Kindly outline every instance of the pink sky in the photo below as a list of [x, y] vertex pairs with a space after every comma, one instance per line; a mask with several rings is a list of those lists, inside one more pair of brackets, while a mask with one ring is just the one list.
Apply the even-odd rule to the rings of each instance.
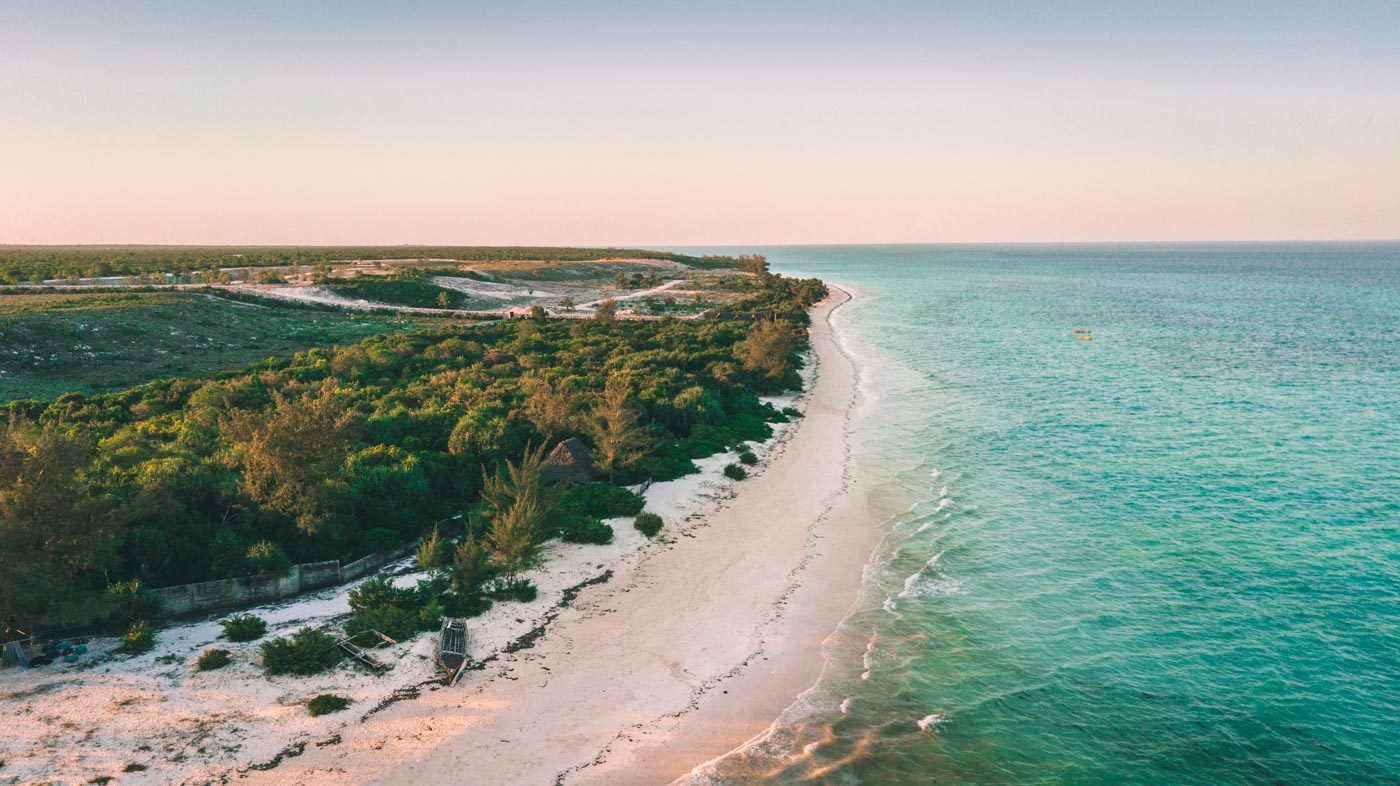
[[864, 12], [810, 5], [809, 19], [734, 9], [690, 17], [681, 5], [644, 15], [574, 10], [575, 16], [442, 8], [386, 17], [379, 8], [278, 14], [244, 4], [172, 14], [176, 6], [142, 6], [115, 16], [107, 5], [53, 4], [18, 13], [0, 33], [0, 243], [262, 243], [665, 244], [1124, 240], [1373, 239], [1400, 237], [1400, 58], [1381, 33], [1398, 16], [1381, 5], [1315, 19], [1301, 11], [1260, 22], [1242, 6], [1180, 23], [1105, 12], [1044, 20], [900, 4], [870, 5]]

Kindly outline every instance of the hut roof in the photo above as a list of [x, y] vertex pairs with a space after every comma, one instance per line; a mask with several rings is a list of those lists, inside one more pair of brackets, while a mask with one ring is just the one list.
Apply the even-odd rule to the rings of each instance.
[[546, 458], [546, 466], [543, 474], [546, 480], [553, 482], [587, 483], [593, 480], [596, 474], [591, 457], [591, 452], [587, 445], [577, 438], [572, 437], [558, 444]]

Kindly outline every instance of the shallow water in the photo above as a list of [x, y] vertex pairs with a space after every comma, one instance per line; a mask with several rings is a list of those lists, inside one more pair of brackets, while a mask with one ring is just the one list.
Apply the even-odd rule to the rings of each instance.
[[1150, 784], [1400, 783], [1400, 244], [1373, 245], [893, 246], [765, 249], [777, 270], [850, 283], [860, 297], [838, 315], [844, 334], [880, 390], [879, 410], [859, 428], [858, 463], [872, 514], [890, 526], [862, 602], [831, 645], [832, 661], [821, 683], [761, 742], [712, 766], [708, 778], [722, 783], [1023, 783]]

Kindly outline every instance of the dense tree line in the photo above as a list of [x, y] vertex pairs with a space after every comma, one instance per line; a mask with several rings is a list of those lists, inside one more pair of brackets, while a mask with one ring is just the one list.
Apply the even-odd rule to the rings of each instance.
[[[790, 323], [667, 321], [653, 322], [522, 320], [472, 328], [453, 327], [374, 337], [347, 346], [312, 350], [210, 378], [170, 379], [115, 393], [89, 396], [71, 393], [52, 401], [15, 400], [0, 409], [0, 618], [52, 624], [89, 623], [131, 594], [132, 581], [157, 586], [241, 575], [304, 561], [353, 557], [391, 547], [425, 532], [436, 519], [465, 510], [481, 511], [469, 523], [515, 516], [532, 543], [576, 526], [587, 539], [589, 523], [558, 515], [541, 522], [539, 501], [522, 500], [499, 469], [537, 466], [541, 450], [574, 435], [589, 443], [607, 480], [620, 484], [677, 477], [694, 470], [693, 459], [772, 434], [769, 424], [784, 418], [757, 397], [794, 387], [805, 334]], [[820, 282], [796, 283], [771, 275], [758, 297], [801, 314], [801, 301], [815, 302]], [[517, 563], [519, 541], [492, 540], [499, 527], [468, 534], [468, 541], [505, 564]]]
[[225, 267], [265, 267], [291, 265], [312, 266], [347, 260], [374, 259], [392, 260], [441, 259], [468, 261], [545, 261], [578, 262], [605, 259], [651, 259], [676, 261], [699, 267], [733, 267], [734, 261], [726, 257], [701, 258], [667, 252], [634, 249], [600, 248], [407, 246], [313, 247], [121, 246], [0, 246], [0, 284], [53, 279], [112, 276], [137, 276], [145, 274], [202, 272]]

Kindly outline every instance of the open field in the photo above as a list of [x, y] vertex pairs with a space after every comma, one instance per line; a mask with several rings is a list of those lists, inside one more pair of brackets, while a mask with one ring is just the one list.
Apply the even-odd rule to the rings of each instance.
[[423, 318], [393, 314], [360, 314], [315, 310], [292, 305], [244, 303], [207, 294], [172, 290], [151, 292], [76, 292], [0, 295], [0, 400], [19, 398], [52, 398], [67, 392], [93, 392], [121, 389], [157, 378], [206, 374], [247, 365], [267, 357], [286, 355], [312, 347], [350, 343], [370, 335], [408, 330], [426, 324]]

